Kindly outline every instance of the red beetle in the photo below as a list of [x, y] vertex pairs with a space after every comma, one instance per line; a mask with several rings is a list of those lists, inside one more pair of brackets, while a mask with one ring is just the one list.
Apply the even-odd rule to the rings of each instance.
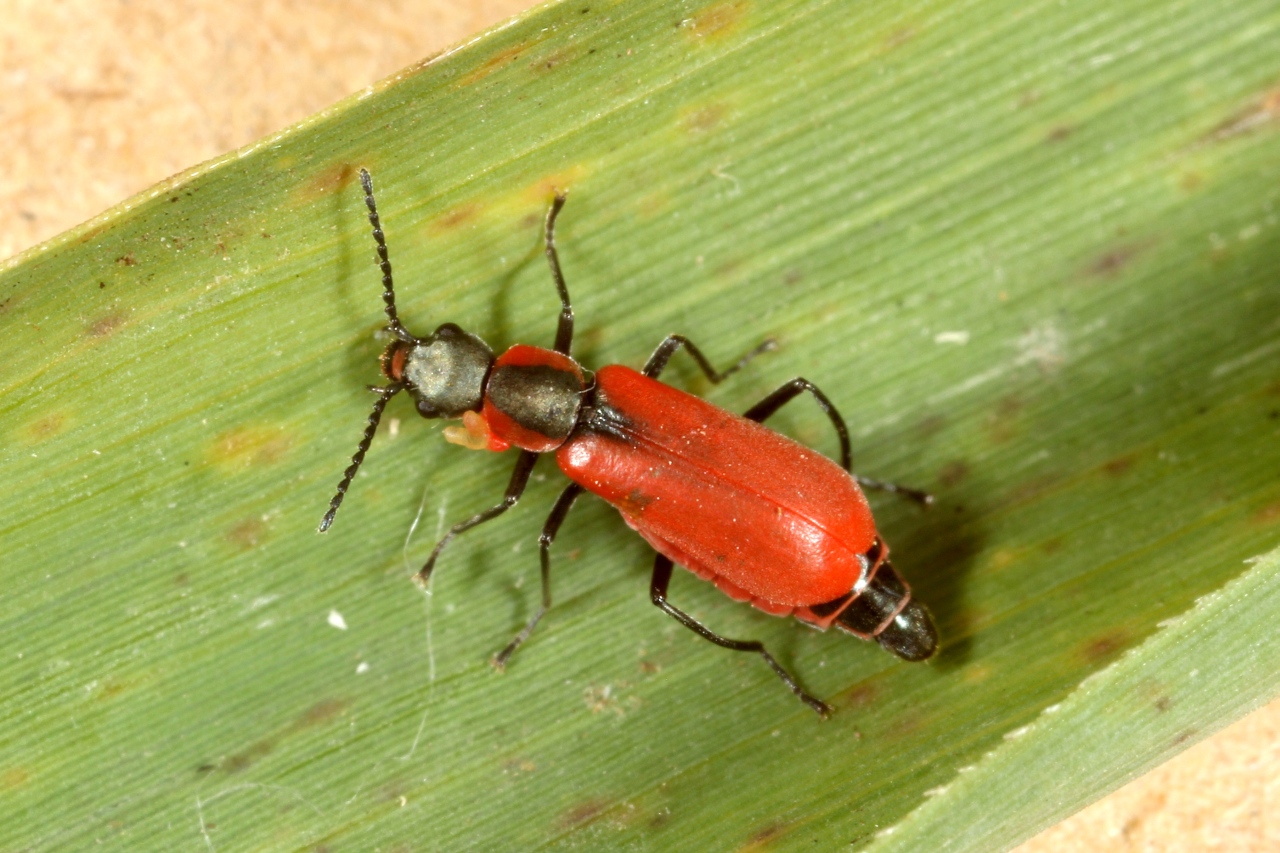
[[[890, 562], [860, 485], [904, 494], [926, 504], [932, 499], [926, 493], [852, 475], [848, 432], [842, 417], [821, 390], [803, 378], [793, 378], [740, 417], [656, 380], [673, 354], [684, 346], [711, 382], [718, 383], [774, 344], [768, 340], [723, 372], [716, 371], [698, 348], [679, 334], [664, 339], [640, 372], [613, 364], [591, 374], [570, 357], [574, 317], [554, 242], [554, 224], [566, 198], [558, 194], [545, 219], [546, 254], [562, 305], [554, 350], [518, 344], [495, 359], [486, 342], [448, 322], [426, 339], [409, 334], [398, 319], [387, 250], [367, 170], [360, 173], [382, 272], [388, 328], [395, 338], [380, 358], [389, 385], [380, 389], [364, 435], [319, 528], [327, 531], [368, 448], [389, 398], [406, 389], [424, 418], [462, 418], [463, 426], [446, 429], [448, 440], [478, 449], [521, 451], [502, 503], [452, 526], [435, 547], [415, 579], [425, 584], [443, 548], [460, 533], [502, 514], [520, 499], [539, 455], [552, 452], [571, 482], [557, 500], [540, 534], [542, 606], [493, 661], [499, 669], [529, 636], [551, 604], [549, 548], [577, 497], [586, 489], [611, 503], [657, 552], [651, 583], [651, 602], [682, 624], [721, 647], [758, 653], [796, 695], [825, 718], [830, 706], [806, 692], [759, 642], [732, 640], [716, 634], [666, 600], [673, 564], [683, 565], [729, 594], [772, 615], [793, 616], [822, 630], [833, 626], [864, 639], [876, 639], [884, 648], [909, 661], [925, 660], [934, 653], [938, 637], [929, 615]], [[803, 391], [811, 394], [833, 424], [841, 444], [842, 466], [760, 424]]]

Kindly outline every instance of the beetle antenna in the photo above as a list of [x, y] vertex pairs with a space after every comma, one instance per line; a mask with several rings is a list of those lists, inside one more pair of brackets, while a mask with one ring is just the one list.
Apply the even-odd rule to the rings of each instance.
[[402, 382], [383, 388], [370, 388], [379, 396], [368, 419], [368, 424], [351, 464], [346, 470], [328, 509], [318, 528], [318, 532], [326, 532], [331, 525], [350, 485], [369, 448], [380, 421], [384, 409], [390, 398], [405, 387]]
[[371, 176], [367, 170], [362, 168], [359, 174], [364, 191], [369, 221], [372, 227], [372, 232], [377, 248], [384, 289], [383, 298], [388, 319], [388, 327], [400, 340], [410, 343], [416, 343], [417, 339], [404, 328], [398, 317], [393, 286], [392, 269], [389, 259], [388, 251], [376, 206]]

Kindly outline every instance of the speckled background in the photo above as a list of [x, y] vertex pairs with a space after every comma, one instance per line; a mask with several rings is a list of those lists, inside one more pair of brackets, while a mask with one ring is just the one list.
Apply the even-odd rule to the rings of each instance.
[[[269, 4], [239, 0], [172, 0], [166, 3], [119, 0], [9, 0], [0, 19], [0, 149], [6, 157], [0, 176], [0, 258], [10, 257], [90, 217], [175, 172], [271, 133], [402, 67], [459, 42], [535, 4], [527, 0], [383, 0], [379, 2], [282, 0]], [[1058, 851], [1280, 851], [1280, 705], [1277, 701], [1022, 846], [1019, 853]]]

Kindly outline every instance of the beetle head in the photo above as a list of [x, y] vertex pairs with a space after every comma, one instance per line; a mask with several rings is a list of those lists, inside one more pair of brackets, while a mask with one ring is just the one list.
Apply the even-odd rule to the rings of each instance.
[[414, 399], [418, 412], [425, 418], [459, 418], [464, 412], [480, 410], [482, 404], [485, 384], [494, 360], [492, 351], [482, 339], [450, 322], [438, 327], [429, 338], [409, 340], [398, 338], [393, 340], [381, 357], [382, 373], [393, 382], [402, 384]]

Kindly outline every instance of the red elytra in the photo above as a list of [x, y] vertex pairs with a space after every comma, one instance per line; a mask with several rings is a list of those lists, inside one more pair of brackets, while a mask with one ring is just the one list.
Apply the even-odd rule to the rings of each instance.
[[[824, 717], [831, 707], [807, 693], [759, 642], [734, 640], [716, 634], [666, 600], [673, 564], [684, 566], [730, 595], [772, 615], [791, 616], [823, 630], [833, 626], [879, 645], [908, 661], [926, 660], [936, 649], [937, 635], [929, 615], [894, 568], [859, 484], [901, 493], [927, 504], [926, 493], [852, 475], [847, 428], [838, 411], [818, 388], [801, 377], [788, 382], [740, 416], [656, 380], [672, 355], [683, 346], [710, 380], [716, 384], [774, 345], [768, 340], [725, 371], [717, 372], [697, 347], [678, 334], [664, 340], [640, 372], [613, 364], [591, 374], [571, 358], [573, 313], [554, 244], [554, 224], [565, 198], [557, 195], [545, 222], [546, 253], [562, 304], [554, 350], [517, 344], [496, 359], [484, 341], [452, 324], [441, 325], [429, 338], [419, 339], [404, 329], [396, 313], [390, 263], [367, 171], [360, 173], [382, 270], [388, 327], [395, 338], [381, 358], [390, 386], [372, 389], [379, 395], [363, 437], [319, 528], [327, 531], [370, 444], [387, 401], [402, 389], [409, 392], [423, 417], [462, 418], [462, 426], [445, 429], [449, 441], [477, 449], [521, 451], [503, 502], [455, 525], [440, 540], [416, 578], [425, 584], [442, 549], [457, 535], [504, 512], [519, 500], [539, 455], [551, 452], [571, 482], [556, 502], [541, 534], [542, 606], [493, 662], [500, 669], [531, 633], [551, 604], [549, 548], [576, 498], [585, 490], [604, 498], [657, 551], [651, 584], [652, 603], [704, 638], [731, 650], [757, 652], [800, 699]], [[793, 398], [807, 391], [830, 419], [841, 441], [842, 466], [760, 423]]]

